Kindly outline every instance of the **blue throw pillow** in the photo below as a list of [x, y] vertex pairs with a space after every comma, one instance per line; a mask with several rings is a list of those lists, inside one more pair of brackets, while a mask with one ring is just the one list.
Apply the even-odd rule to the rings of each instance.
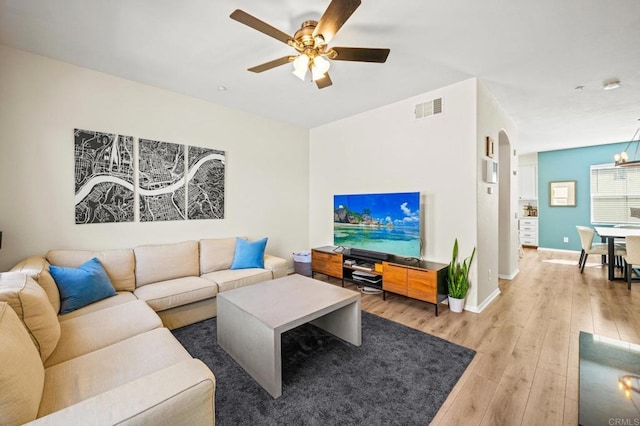
[[233, 262], [230, 269], [264, 268], [264, 254], [267, 242], [266, 236], [265, 238], [252, 242], [247, 241], [241, 238], [237, 238]]
[[60, 314], [65, 314], [73, 311], [92, 303], [108, 297], [115, 296], [116, 292], [107, 274], [97, 258], [93, 258], [77, 268], [50, 266], [49, 270], [59, 290], [61, 299], [61, 307]]

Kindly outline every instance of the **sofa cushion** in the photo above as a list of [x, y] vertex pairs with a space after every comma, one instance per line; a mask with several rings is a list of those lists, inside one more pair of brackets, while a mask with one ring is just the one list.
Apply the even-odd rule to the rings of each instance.
[[45, 368], [94, 351], [150, 330], [163, 326], [159, 317], [145, 302], [137, 300], [103, 309], [60, 322], [61, 332], [61, 337], [55, 350], [45, 362]]
[[237, 238], [233, 262], [230, 269], [232, 269], [264, 268], [264, 255], [267, 242], [267, 237], [252, 242], [246, 241], [240, 238]]
[[12, 308], [6, 302], [0, 302], [0, 382], [1, 386], [0, 395], [0, 424], [5, 425], [23, 424], [36, 418], [43, 390], [45, 374], [41, 359], [24, 326]]
[[134, 249], [136, 265], [136, 286], [138, 287], [152, 283], [190, 276], [200, 276], [198, 241], [188, 241], [180, 243], [157, 245], [139, 246]]
[[213, 426], [215, 422], [215, 378], [212, 372], [202, 361], [193, 358], [185, 360], [89, 398], [38, 419], [28, 425], [78, 425], [78, 419], [82, 419], [82, 424], [131, 426], [136, 425], [202, 425]]
[[50, 265], [50, 272], [53, 277], [60, 292], [61, 302], [60, 314], [65, 314], [73, 311], [95, 302], [115, 295], [116, 292], [107, 274], [97, 258], [93, 258], [76, 268], [55, 266]]
[[56, 315], [43, 288], [38, 285], [32, 278], [23, 273], [14, 272], [0, 274], [0, 301], [7, 302], [16, 313], [25, 326], [43, 361], [47, 359], [54, 350], [59, 340], [61, 332], [59, 323]]
[[94, 251], [72, 250], [51, 250], [45, 255], [51, 265], [76, 268], [94, 257], [98, 259], [109, 277], [114, 287], [118, 291], [133, 291], [135, 288], [135, 261], [132, 249], [115, 249], [117, 250]]
[[63, 321], [103, 309], [137, 300], [138, 300], [133, 293], [127, 291], [125, 292], [118, 292], [113, 296], [88, 305], [84, 307], [58, 317], [58, 321]]
[[206, 299], [216, 297], [218, 290], [217, 285], [209, 280], [198, 277], [185, 277], [176, 279], [154, 283], [140, 287], [134, 293], [137, 298], [144, 301], [156, 312], [161, 311], [195, 302]]
[[131, 337], [114, 344], [48, 368], [45, 370], [46, 378], [38, 415], [40, 417], [74, 404], [152, 373], [192, 358], [187, 352], [166, 328], [160, 328]]
[[220, 270], [230, 269], [233, 262], [236, 244], [236, 238], [222, 238], [218, 239], [204, 239], [200, 240], [200, 273], [203, 274]]
[[53, 279], [48, 271], [49, 267], [49, 264], [45, 258], [40, 256], [31, 256], [14, 266], [11, 271], [26, 273], [36, 281], [45, 291], [53, 308], [57, 314], [60, 310], [60, 298], [58, 289]]
[[218, 291], [221, 292], [254, 284], [272, 279], [272, 272], [268, 270], [256, 268], [250, 269], [226, 270], [212, 272], [201, 276], [204, 278], [213, 281], [218, 285]]
[[264, 263], [264, 268], [272, 271], [273, 279], [281, 278], [287, 275], [287, 264], [285, 259], [271, 255], [265, 254], [264, 260], [265, 264]]

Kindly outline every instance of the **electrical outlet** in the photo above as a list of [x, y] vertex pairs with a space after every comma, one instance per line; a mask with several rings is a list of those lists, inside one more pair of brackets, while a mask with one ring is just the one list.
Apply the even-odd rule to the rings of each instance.
[[490, 269], [488, 269], [488, 280], [491, 281], [492, 277], [492, 270]]
[[569, 242], [569, 238], [568, 237], [564, 237], [563, 240], [564, 243], [568, 243]]

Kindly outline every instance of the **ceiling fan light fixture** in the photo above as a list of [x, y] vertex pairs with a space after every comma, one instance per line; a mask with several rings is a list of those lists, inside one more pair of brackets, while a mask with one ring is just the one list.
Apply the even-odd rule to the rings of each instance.
[[292, 36], [239, 9], [234, 10], [230, 15], [231, 19], [254, 29], [285, 44], [296, 51], [295, 55], [289, 55], [249, 68], [249, 72], [260, 73], [288, 63], [293, 62], [293, 74], [302, 80], [306, 80], [307, 71], [311, 71], [311, 77], [320, 90], [333, 84], [328, 72], [330, 65], [329, 60], [378, 63], [385, 63], [391, 49], [381, 48], [347, 47], [336, 47], [330, 48], [328, 45], [339, 30], [361, 4], [362, 0], [332, 0], [318, 21], [312, 20], [304, 21], [298, 30]]
[[293, 62], [293, 67], [294, 69], [293, 74], [299, 78], [304, 81], [309, 65], [309, 57], [305, 54], [300, 54]]
[[297, 77], [303, 81], [305, 80], [306, 74], [306, 70], [298, 70], [294, 69], [294, 70], [292, 73]]
[[325, 58], [321, 56], [317, 56], [313, 59], [313, 63], [311, 67], [313, 81], [323, 78], [329, 70], [330, 66], [330, 62]]

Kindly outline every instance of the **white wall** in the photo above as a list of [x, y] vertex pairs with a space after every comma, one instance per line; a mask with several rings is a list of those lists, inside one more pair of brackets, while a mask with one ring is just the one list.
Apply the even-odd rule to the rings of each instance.
[[[518, 230], [519, 226], [516, 217], [519, 210], [517, 205], [518, 201], [518, 176], [514, 174], [518, 167], [518, 159], [514, 152], [513, 145], [509, 137], [504, 130], [499, 131], [500, 151], [500, 158], [504, 159], [500, 166], [499, 199], [499, 278], [512, 279], [519, 273], [518, 256], [518, 248], [520, 247]], [[506, 159], [510, 161], [503, 161]]]
[[[0, 45], [0, 228], [4, 233], [0, 259], [0, 271], [8, 269], [24, 257], [57, 248], [94, 249], [129, 247], [144, 244], [243, 235], [253, 238], [269, 236], [267, 251], [290, 259], [291, 251], [308, 248], [308, 155], [308, 130], [276, 122], [181, 95], [6, 47]], [[226, 174], [225, 220], [213, 220], [110, 224], [74, 225], [74, 128], [110, 132], [223, 150], [227, 153]]]
[[[507, 155], [509, 151], [499, 147], [500, 139], [505, 144], [504, 137], [500, 138], [500, 131], [505, 132], [514, 149], [515, 145], [516, 132], [514, 123], [500, 106], [484, 84], [478, 81], [477, 112], [478, 181], [477, 188], [478, 211], [477, 282], [477, 301], [481, 303], [498, 294], [498, 285], [500, 245], [511, 245], [507, 259], [511, 270], [517, 270], [517, 245], [511, 243], [517, 236], [517, 223], [515, 218], [516, 200], [515, 195], [516, 181], [511, 182], [511, 158]], [[500, 170], [500, 178], [510, 180], [506, 186], [484, 183], [482, 169], [486, 160], [485, 139], [486, 135], [494, 139], [496, 155], [493, 159], [498, 161]], [[499, 190], [509, 191], [510, 209], [515, 214], [510, 214], [508, 227], [512, 233], [505, 233], [509, 236], [500, 241], [499, 224]], [[487, 188], [493, 188], [493, 193], [489, 194]]]
[[[422, 209], [425, 217], [423, 258], [448, 264], [455, 237], [459, 239], [461, 253], [468, 255], [476, 244], [477, 226], [477, 210], [476, 79], [472, 79], [312, 129], [310, 135], [310, 246], [332, 244], [333, 195], [345, 193], [420, 191], [423, 197]], [[443, 98], [443, 114], [417, 120], [413, 117], [414, 105], [439, 97]], [[472, 305], [477, 304], [473, 286], [466, 302]], [[472, 281], [475, 282], [475, 269], [472, 269]]]
[[530, 154], [519, 155], [518, 160], [518, 162], [520, 166], [525, 165], [536, 165], [536, 167], [538, 162], [537, 159], [537, 153], [528, 153]]

